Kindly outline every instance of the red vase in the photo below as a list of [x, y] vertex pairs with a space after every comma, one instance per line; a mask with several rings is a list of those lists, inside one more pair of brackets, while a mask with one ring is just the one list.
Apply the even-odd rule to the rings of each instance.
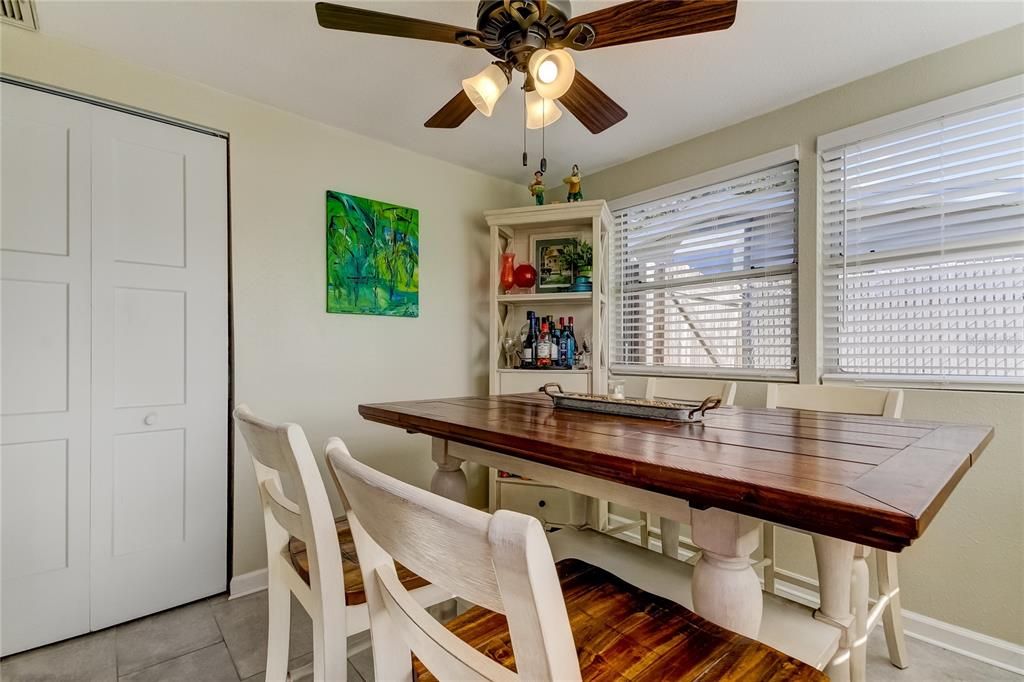
[[502, 253], [501, 258], [500, 283], [505, 293], [509, 293], [515, 284], [514, 263], [515, 253]]
[[523, 263], [519, 265], [514, 272], [514, 282], [516, 286], [527, 289], [533, 287], [536, 282], [537, 276], [537, 271], [532, 265]]

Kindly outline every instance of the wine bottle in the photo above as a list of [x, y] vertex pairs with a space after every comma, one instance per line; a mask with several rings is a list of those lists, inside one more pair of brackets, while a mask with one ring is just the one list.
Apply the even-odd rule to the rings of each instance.
[[[554, 325], [553, 318], [549, 325], [551, 340], [551, 358], [553, 367], [561, 367], [560, 357], [559, 348], [560, 350], [561, 333], [558, 325]], [[564, 318], [562, 320], [564, 323]]]
[[558, 366], [564, 368], [571, 368], [571, 363], [568, 358], [568, 344], [569, 336], [565, 318], [560, 316], [559, 323], [561, 330], [558, 341]]
[[564, 334], [567, 338], [566, 347], [566, 354], [567, 362], [566, 367], [572, 369], [575, 365], [575, 357], [577, 345], [576, 339], [574, 333], [574, 317], [570, 316], [568, 319], [568, 325]]
[[528, 332], [523, 342], [522, 359], [521, 366], [524, 368], [532, 368], [536, 367], [536, 352], [537, 336], [535, 332], [536, 322], [536, 317], [533, 311], [527, 311]]
[[540, 335], [537, 342], [536, 363], [538, 367], [551, 367], [551, 340], [547, 322], [542, 322], [541, 327]]

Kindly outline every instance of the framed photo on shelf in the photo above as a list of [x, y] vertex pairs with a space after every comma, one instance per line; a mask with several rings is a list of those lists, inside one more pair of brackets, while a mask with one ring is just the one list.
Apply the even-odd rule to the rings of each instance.
[[551, 233], [539, 235], [530, 235], [530, 251], [533, 256], [533, 264], [537, 271], [536, 292], [541, 293], [554, 293], [567, 290], [573, 283], [573, 274], [570, 267], [563, 265], [561, 261], [561, 254], [565, 247], [575, 239], [582, 239], [582, 232], [568, 232], [564, 233]]

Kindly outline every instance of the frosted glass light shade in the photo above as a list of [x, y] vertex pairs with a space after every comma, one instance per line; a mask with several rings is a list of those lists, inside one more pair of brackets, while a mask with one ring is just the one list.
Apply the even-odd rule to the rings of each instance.
[[538, 94], [547, 99], [554, 100], [566, 93], [572, 84], [575, 74], [575, 67], [573, 59], [569, 52], [563, 49], [550, 50], [546, 49], [538, 49], [533, 53], [528, 64], [528, 70], [534, 81], [534, 86]]
[[531, 91], [526, 94], [526, 100], [527, 120], [526, 124], [528, 129], [537, 129], [545, 127], [557, 121], [562, 115], [562, 111], [553, 100], [546, 100], [535, 91]]
[[501, 68], [494, 64], [491, 64], [475, 76], [463, 80], [462, 85], [464, 91], [478, 111], [488, 117], [492, 115], [495, 104], [509, 84], [509, 80]]

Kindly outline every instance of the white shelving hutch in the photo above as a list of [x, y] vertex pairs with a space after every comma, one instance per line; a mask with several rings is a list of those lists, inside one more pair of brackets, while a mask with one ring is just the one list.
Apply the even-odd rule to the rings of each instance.
[[[489, 385], [491, 394], [535, 392], [546, 382], [557, 382], [567, 391], [603, 393], [607, 391], [609, 303], [609, 267], [608, 250], [613, 218], [604, 200], [589, 201], [489, 211], [484, 214], [490, 228], [490, 264]], [[499, 282], [502, 253], [516, 253], [516, 264], [533, 263], [532, 238], [563, 236], [569, 233], [577, 234], [593, 246], [593, 290], [589, 292], [538, 293], [534, 290], [514, 290], [506, 295]], [[575, 333], [578, 343], [589, 337], [591, 346], [590, 365], [586, 370], [572, 369], [520, 369], [506, 366], [500, 342], [507, 334], [515, 338], [525, 323], [527, 310], [533, 310], [540, 316], [575, 317]], [[534, 515], [551, 526], [571, 525], [580, 526], [588, 522], [587, 498], [576, 493], [518, 478], [502, 478], [490, 470], [490, 509], [507, 508]], [[590, 518], [590, 523], [601, 523], [603, 519]]]

